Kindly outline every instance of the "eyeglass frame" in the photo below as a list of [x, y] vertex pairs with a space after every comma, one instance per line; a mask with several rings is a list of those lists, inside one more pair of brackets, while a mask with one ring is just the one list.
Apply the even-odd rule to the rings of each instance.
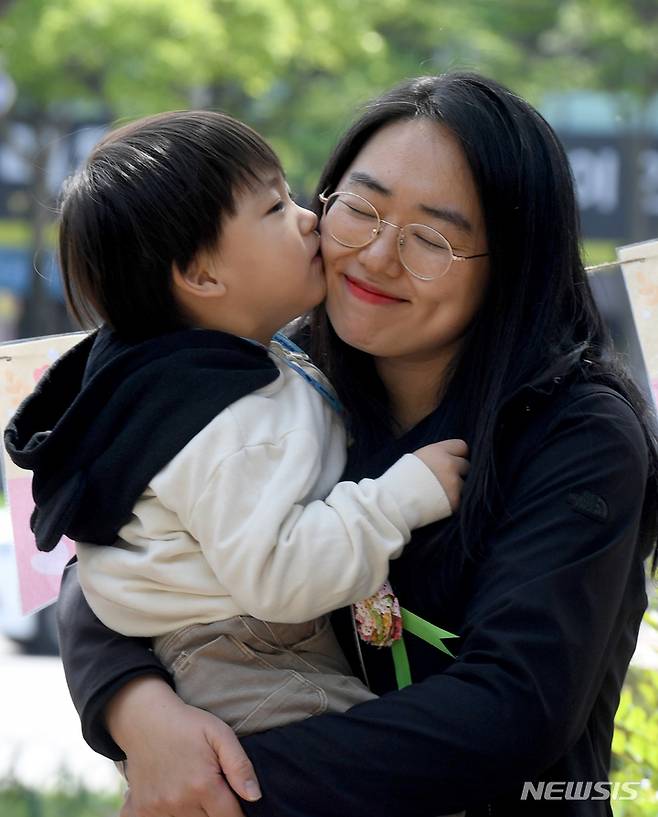
[[[398, 239], [397, 244], [399, 261], [408, 273], [419, 280], [428, 281], [436, 280], [446, 275], [454, 261], [464, 261], [489, 256], [489, 252], [471, 255], [459, 255], [455, 254], [451, 244], [442, 233], [429, 225], [413, 222], [401, 226], [381, 218], [379, 212], [372, 202], [359, 194], [348, 191], [335, 191], [327, 195], [328, 187], [317, 196], [323, 205], [322, 218], [327, 214], [326, 205], [334, 196], [345, 195], [353, 196], [365, 202], [376, 214], [378, 221], [377, 227], [372, 229], [372, 236], [365, 244], [355, 245], [348, 244], [331, 235], [342, 246], [354, 249], [362, 249], [371, 245], [382, 232], [382, 225], [386, 224], [398, 230]], [[429, 277], [423, 276], [414, 271], [404, 262], [401, 252], [405, 239], [404, 230], [413, 226], [419, 226], [434, 232], [445, 242], [450, 253], [450, 260], [444, 271], [439, 275]]]

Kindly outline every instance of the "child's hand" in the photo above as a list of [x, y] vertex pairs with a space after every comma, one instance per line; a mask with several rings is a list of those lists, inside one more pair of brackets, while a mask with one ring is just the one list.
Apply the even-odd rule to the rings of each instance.
[[468, 459], [468, 447], [465, 441], [458, 439], [451, 439], [428, 445], [414, 452], [417, 457], [429, 467], [441, 484], [447, 496], [453, 514], [459, 506], [464, 479], [470, 467]]

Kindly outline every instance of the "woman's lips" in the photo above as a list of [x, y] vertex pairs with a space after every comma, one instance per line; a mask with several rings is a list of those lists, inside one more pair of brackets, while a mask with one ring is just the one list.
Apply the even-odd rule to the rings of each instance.
[[384, 304], [403, 303], [404, 299], [397, 298], [386, 294], [367, 285], [345, 275], [345, 279], [346, 285], [350, 293], [355, 297], [366, 302], [374, 304]]

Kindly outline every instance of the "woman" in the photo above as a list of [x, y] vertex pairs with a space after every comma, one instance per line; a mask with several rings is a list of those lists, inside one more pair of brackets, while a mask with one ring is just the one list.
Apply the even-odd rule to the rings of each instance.
[[[328, 290], [326, 305], [312, 317], [311, 352], [333, 381], [350, 412], [354, 442], [346, 478], [378, 475], [401, 453], [446, 436], [465, 438], [473, 456], [458, 519], [417, 532], [405, 555], [392, 566], [391, 580], [405, 608], [459, 635], [454, 661], [413, 636], [406, 637], [414, 685], [339, 715], [322, 716], [242, 740], [264, 794], [259, 801], [238, 803], [217, 771], [219, 764], [241, 794], [254, 771], [220, 721], [179, 703], [145, 644], [116, 636], [94, 620], [69, 569], [59, 609], [63, 658], [87, 739], [98, 750], [118, 759], [124, 756], [105, 727], [128, 755], [131, 790], [123, 815], [233, 815], [438, 815], [466, 808], [468, 816], [545, 813], [524, 782], [607, 780], [615, 708], [646, 603], [643, 561], [656, 544], [658, 453], [643, 401], [611, 353], [579, 256], [576, 205], [567, 160], [550, 127], [530, 106], [491, 80], [472, 75], [451, 74], [409, 81], [374, 101], [339, 144], [320, 180], [324, 210], [321, 231]], [[395, 689], [390, 652], [363, 648], [363, 669], [375, 693]], [[607, 800], [563, 801], [554, 814], [610, 815]], [[353, 642], [340, 611], [334, 625], [346, 651]]]

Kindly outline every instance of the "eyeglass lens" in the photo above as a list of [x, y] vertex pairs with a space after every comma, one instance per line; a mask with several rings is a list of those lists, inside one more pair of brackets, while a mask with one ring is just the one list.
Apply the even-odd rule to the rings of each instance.
[[[324, 209], [324, 225], [335, 240], [346, 246], [357, 248], [363, 247], [371, 243], [378, 234], [380, 225], [378, 212], [367, 200], [355, 194], [339, 192], [329, 196]], [[400, 259], [406, 268], [419, 277], [430, 279], [441, 276], [446, 272], [452, 261], [452, 251], [446, 239], [434, 229], [422, 224], [409, 224], [404, 226], [400, 236], [399, 249]]]

